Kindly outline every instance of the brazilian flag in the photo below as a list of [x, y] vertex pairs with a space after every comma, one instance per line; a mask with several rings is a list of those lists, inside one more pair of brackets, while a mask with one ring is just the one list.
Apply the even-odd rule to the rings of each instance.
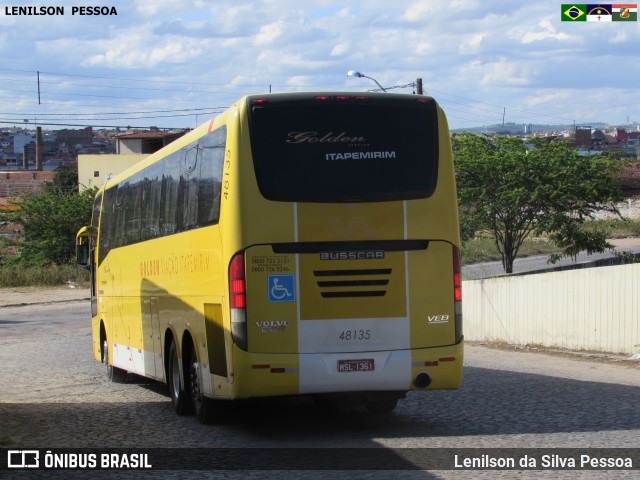
[[586, 21], [587, 16], [586, 11], [587, 8], [586, 4], [561, 4], [561, 21]]

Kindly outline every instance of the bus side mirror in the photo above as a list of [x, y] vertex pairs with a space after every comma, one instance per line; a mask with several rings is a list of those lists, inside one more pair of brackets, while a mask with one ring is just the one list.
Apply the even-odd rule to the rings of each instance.
[[82, 267], [89, 268], [89, 242], [91, 230], [91, 227], [83, 227], [78, 233], [76, 237], [76, 261], [77, 265]]

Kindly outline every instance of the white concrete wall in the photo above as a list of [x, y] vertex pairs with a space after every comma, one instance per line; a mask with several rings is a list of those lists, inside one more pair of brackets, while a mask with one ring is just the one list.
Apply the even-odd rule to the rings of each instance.
[[618, 353], [634, 355], [640, 352], [640, 264], [593, 268], [519, 276], [503, 277], [463, 282], [463, 318], [465, 339], [475, 341], [505, 341], [511, 344], [534, 344], [578, 350]]
[[147, 157], [148, 154], [125, 155], [111, 154], [103, 154], [99, 155], [78, 155], [78, 178], [81, 189], [96, 186], [101, 187], [105, 182], [107, 177], [114, 176], [118, 174]]
[[117, 139], [117, 154], [123, 155], [142, 154], [142, 147], [143, 139]]

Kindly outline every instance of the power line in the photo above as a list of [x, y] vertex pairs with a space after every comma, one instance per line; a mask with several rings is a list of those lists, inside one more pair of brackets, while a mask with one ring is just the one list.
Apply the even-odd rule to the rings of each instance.
[[[301, 89], [329, 89], [328, 85], [282, 85], [214, 83], [158, 79], [122, 77], [114, 77], [4, 68], [0, 68], [0, 72], [21, 73], [32, 77], [34, 88], [29, 90], [19, 89], [2, 89], [1, 92], [21, 94], [18, 98], [12, 95], [11, 100], [16, 103], [35, 105], [35, 101], [29, 100], [36, 97], [35, 81], [39, 72], [41, 85], [46, 85], [47, 90], [42, 92], [42, 106], [63, 105], [68, 109], [83, 108], [100, 108], [95, 105], [83, 105], [75, 103], [70, 98], [69, 102], [56, 100], [56, 97], [94, 98], [98, 104], [100, 99], [121, 100], [137, 105], [117, 107], [123, 110], [131, 108], [137, 112], [67, 114], [48, 114], [63, 117], [76, 117], [98, 115], [149, 115], [153, 113], [139, 112], [141, 106], [150, 102], [195, 103], [202, 103], [202, 99], [184, 98], [197, 94], [216, 96], [244, 95], [254, 93], [256, 89], [281, 89], [285, 91], [293, 91]], [[575, 119], [561, 116], [534, 112], [506, 105], [498, 105], [437, 89], [427, 88], [438, 95], [437, 101], [444, 106], [446, 111], [458, 112], [462, 113], [464, 120], [479, 123], [486, 119], [498, 124], [506, 109], [505, 120], [531, 123], [532, 118], [549, 119], [571, 125]], [[124, 90], [131, 93], [142, 91], [182, 94], [181, 96], [171, 95], [162, 98], [101, 94], [97, 93], [94, 89], [106, 89], [110, 91]], [[52, 78], [89, 79], [90, 83], [77, 82], [69, 83], [62, 79], [58, 84]], [[186, 89], [164, 88], [155, 88], [148, 84], [190, 86]], [[225, 108], [235, 99], [219, 101], [220, 107], [209, 107], [210, 109]], [[6, 82], [18, 82], [23, 86], [26, 79], [4, 78]], [[387, 88], [405, 88], [414, 86], [413, 82]], [[17, 116], [41, 116], [44, 114], [22, 113], [13, 113]], [[137, 117], [140, 118], [173, 118], [175, 115], [158, 115], [154, 117]], [[76, 87], [69, 93], [56, 88], [59, 84], [61, 88]], [[186, 108], [175, 111], [179, 113], [199, 110]], [[214, 91], [192, 88], [203, 87], [215, 87]], [[96, 84], [95, 80], [106, 81], [105, 85]], [[174, 113], [170, 111], [158, 110], [157, 113]], [[249, 92], [237, 90], [247, 88], [254, 90]], [[451, 104], [462, 107], [456, 109]], [[209, 104], [213, 103], [211, 99], [207, 99]], [[141, 85], [147, 83], [147, 88]], [[122, 119], [129, 120], [131, 116]], [[454, 115], [449, 117], [460, 118]]]
[[[86, 128], [86, 127], [115, 129], [120, 128], [143, 129], [147, 129], [150, 127], [148, 125], [144, 126], [122, 125], [98, 125], [78, 124], [64, 123], [42, 122], [38, 121], [25, 125], [52, 126], [81, 127]], [[5, 121], [0, 118], [0, 124], [4, 124], [15, 125], [20, 122], [10, 121]], [[167, 130], [171, 131], [176, 130], [188, 130], [188, 128], [165, 128], [157, 127], [161, 130]]]
[[[47, 113], [46, 116], [71, 116], [75, 115], [80, 116], [86, 116], [98, 114], [103, 115], [118, 115], [141, 114], [161, 113], [184, 112], [206, 112], [217, 109], [223, 109], [226, 107], [212, 107], [210, 108], [196, 108], [184, 109], [162, 110], [156, 110], [133, 112], [100, 112], [83, 114], [83, 113], [68, 113], [63, 114]], [[25, 116], [36, 116], [41, 115], [40, 113], [24, 113]], [[13, 113], [0, 112], [0, 115], [13, 115]]]
[[[109, 80], [143, 82], [156, 83], [171, 84], [194, 85], [219, 86], [228, 86], [231, 84], [223, 84], [196, 82], [190, 81], [188, 82], [150, 79], [141, 79], [121, 77], [109, 77], [90, 75], [85, 75], [62, 73], [40, 71], [40, 74], [44, 74], [56, 76], [67, 77], [85, 78], [107, 80]], [[0, 71], [5, 71], [37, 74], [37, 70], [25, 70], [0, 68]], [[233, 86], [246, 87], [252, 87], [259, 86], [268, 87], [268, 84], [233, 84]]]
[[[167, 118], [193, 117], [194, 114], [176, 114], [172, 115], [164, 115], [146, 116], [124, 117], [96, 118], [78, 118], [74, 120], [97, 121], [131, 120], [152, 119]], [[49, 121], [48, 115], [37, 115], [33, 116], [37, 119], [37, 123], [41, 123], [43, 121]], [[203, 116], [209, 115], [206, 113], [201, 113], [198, 115]], [[23, 120], [24, 116], [22, 118], [14, 120], [19, 122]], [[68, 120], [65, 118], [60, 118], [59, 121]], [[216, 112], [211, 112], [208, 114], [213, 114]], [[85, 116], [92, 116], [90, 114]], [[74, 119], [69, 119], [70, 121]]]

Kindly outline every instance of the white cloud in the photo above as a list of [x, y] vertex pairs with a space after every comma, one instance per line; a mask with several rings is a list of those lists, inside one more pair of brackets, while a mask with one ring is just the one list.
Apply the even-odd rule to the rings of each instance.
[[411, 4], [404, 12], [401, 16], [402, 19], [411, 22], [420, 22], [427, 21], [435, 16], [450, 16], [454, 19], [457, 15], [464, 16], [470, 12], [476, 10], [483, 5], [477, 0], [450, 0], [446, 2], [423, 0], [418, 0]]
[[198, 9], [202, 8], [207, 4], [201, 0], [155, 0], [151, 1], [145, 0], [134, 0], [133, 5], [144, 17], [150, 17], [161, 14], [165, 15], [169, 12], [175, 13], [185, 11], [192, 9]]
[[484, 33], [472, 34], [468, 39], [463, 41], [458, 50], [459, 53], [464, 55], [476, 53], [479, 49], [485, 37]]
[[475, 78], [479, 79], [478, 83], [485, 86], [491, 86], [497, 88], [504, 86], [526, 86], [530, 81], [530, 75], [527, 67], [513, 60], [502, 57], [494, 61], [485, 62], [477, 61], [473, 61], [462, 67], [462, 71], [467, 73], [470, 78]]
[[[89, 103], [144, 109], [152, 106], [198, 106], [204, 102], [221, 106], [252, 90], [265, 91], [265, 84], [292, 89], [307, 88], [368, 90], [376, 86], [368, 80], [347, 78], [345, 72], [356, 68], [386, 85], [406, 84], [421, 76], [427, 91], [441, 98], [444, 109], [451, 108], [451, 126], [477, 125], [501, 116], [503, 107], [578, 120], [588, 111], [589, 119], [607, 121], [616, 109], [625, 107], [631, 117], [640, 117], [633, 99], [640, 80], [640, 65], [633, 61], [633, 50], [640, 42], [638, 25], [578, 25], [560, 21], [559, 4], [551, 0], [518, 3], [511, 0], [454, 0], [450, 2], [419, 0], [392, 2], [385, 0], [306, 0], [218, 0], [211, 2], [204, 0], [112, 0], [118, 9], [118, 17], [0, 17], [0, 54], [6, 69], [25, 71], [24, 76], [0, 72], [0, 90], [8, 92], [6, 108], [14, 108], [18, 117], [32, 100], [32, 92], [20, 93], [33, 78], [35, 70], [80, 76], [56, 90], [56, 82], [47, 83], [46, 103], [37, 107], [41, 110], [74, 109], [69, 105]], [[137, 89], [125, 95], [127, 83], [119, 78], [145, 79], [163, 82], [140, 95], [140, 102], [132, 101]], [[615, 87], [615, 97], [592, 94]], [[87, 86], [100, 83], [108, 87], [103, 91]]]
[[330, 60], [319, 60], [311, 58], [300, 53], [291, 52], [285, 53], [275, 50], [269, 50], [259, 54], [257, 58], [257, 66], [264, 67], [266, 72], [280, 75], [283, 69], [298, 70], [318, 70], [329, 67], [331, 64]]
[[566, 90], [552, 93], [543, 93], [535, 94], [525, 103], [532, 107], [536, 107], [553, 102], [557, 102], [563, 100], [570, 99], [573, 94], [571, 91]]
[[277, 40], [283, 35], [284, 27], [284, 20], [279, 20], [275, 22], [261, 27], [259, 32], [256, 37], [253, 43], [256, 46], [263, 46], [268, 45], [273, 43]]
[[611, 38], [610, 37], [609, 43], [614, 44], [622, 44], [627, 43], [628, 39], [628, 36], [626, 31], [621, 29], [616, 34], [616, 35]]
[[341, 56], [347, 54], [351, 49], [351, 44], [349, 43], [341, 43], [334, 45], [331, 51], [330, 55], [333, 56]]
[[90, 48], [94, 53], [90, 54], [82, 64], [88, 66], [97, 66], [115, 69], [120, 68], [128, 69], [153, 68], [159, 65], [169, 63], [177, 63], [182, 64], [187, 62], [191, 59], [196, 58], [202, 54], [202, 42], [189, 38], [178, 39], [170, 37], [164, 37], [160, 43], [154, 40], [149, 41], [149, 37], [143, 28], [140, 32], [130, 32], [106, 41], [91, 42]]
[[524, 31], [521, 29], [513, 29], [509, 31], [512, 37], [519, 38], [522, 43], [526, 44], [538, 41], [550, 40], [563, 41], [568, 41], [572, 39], [572, 36], [563, 32], [558, 32], [550, 18], [543, 18], [537, 25], [534, 31]]

